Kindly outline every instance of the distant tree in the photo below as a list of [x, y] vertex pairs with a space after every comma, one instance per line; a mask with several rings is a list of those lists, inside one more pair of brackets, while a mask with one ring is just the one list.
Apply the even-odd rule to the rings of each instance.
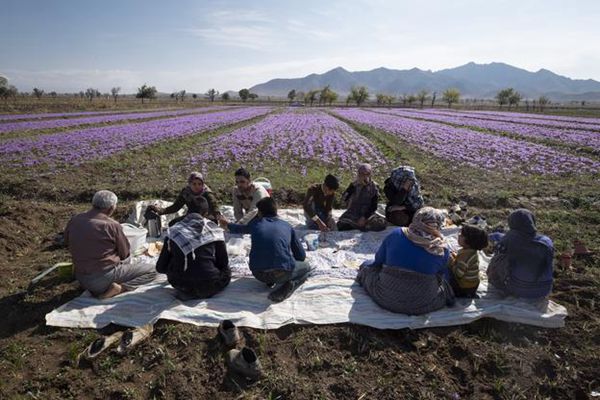
[[522, 97], [520, 93], [516, 91], [512, 91], [514, 92], [508, 97], [509, 109], [511, 105], [514, 105], [516, 109], [517, 108], [520, 101], [521, 101]]
[[177, 92], [172, 92], [169, 97], [172, 99], [176, 99], [177, 102], [178, 95]]
[[581, 107], [585, 107], [586, 103], [587, 102], [583, 100], [582, 102], [581, 100]]
[[121, 88], [119, 87], [115, 87], [111, 88], [111, 94], [113, 98], [115, 103], [117, 103], [117, 99], [121, 90]]
[[421, 90], [416, 96], [421, 108], [423, 108], [425, 101], [428, 99], [429, 93], [427, 90]]
[[459, 101], [460, 97], [460, 93], [459, 89], [451, 88], [444, 91], [442, 99], [446, 104], [447, 102], [449, 109], [453, 103], [457, 103]]
[[436, 99], [437, 92], [433, 92], [432, 98], [431, 101], [431, 106], [433, 109]]
[[2, 98], [6, 101], [8, 101], [8, 99], [12, 97], [16, 97], [18, 93], [18, 91], [15, 86], [11, 85], [8, 84], [8, 79], [2, 76], [0, 76], [0, 97]]
[[384, 104], [390, 105], [395, 99], [393, 96], [380, 93], [378, 94], [376, 94], [376, 101], [378, 105], [386, 105]]
[[85, 98], [85, 93], [84, 91], [80, 91], [79, 94], [79, 96], [81, 99]]
[[360, 87], [353, 86], [351, 89], [351, 93], [350, 93], [352, 100], [352, 101], [356, 102], [357, 106], [359, 106], [363, 104], [369, 97], [368, 89], [364, 86], [360, 86]]
[[18, 92], [17, 88], [15, 86], [11, 85], [8, 85], [4, 86], [0, 86], [0, 97], [2, 97], [5, 101], [9, 101], [7, 100], [12, 97], [13, 98], [17, 96]]
[[101, 95], [101, 94], [97, 89], [93, 88], [87, 88], [85, 92], [85, 96], [90, 102], [92, 101], [94, 97], [100, 97]]
[[304, 102], [310, 104], [308, 105], [313, 106], [313, 103], [317, 100], [317, 96], [320, 91], [318, 90], [311, 90], [307, 92], [304, 97]]
[[194, 100], [197, 99], [198, 95], [195, 93], [191, 95], [193, 96], [192, 97]]
[[54, 99], [57, 97], [57, 92], [55, 91], [53, 91], [48, 94]]
[[221, 99], [226, 102], [230, 100], [230, 94], [228, 92], [224, 92], [221, 96]]
[[248, 97], [251, 98], [249, 99], [253, 101], [256, 100], [259, 96], [259, 95], [255, 93], [250, 93]]
[[[219, 94], [219, 91], [215, 89], [209, 89], [206, 93], [205, 95], [208, 100], [212, 103]], [[242, 97], [240, 94], [240, 98]], [[241, 90], [240, 91], [241, 93]]]
[[542, 111], [543, 112], [546, 106], [550, 103], [549, 99], [545, 96], [540, 96], [538, 100], [538, 104], [541, 112]]
[[144, 83], [142, 86], [138, 88], [138, 91], [136, 95], [136, 98], [140, 98], [142, 102], [142, 104], [144, 103], [144, 99], [148, 99], [150, 100], [156, 98], [157, 89], [153, 86], [148, 86]]
[[411, 94], [407, 96], [407, 102], [409, 106], [412, 106], [413, 103], [417, 101], [417, 97], [415, 95]]
[[246, 102], [249, 97], [250, 93], [250, 91], [246, 88], [239, 90], [238, 94], [240, 98], [243, 102]]
[[290, 102], [293, 102], [296, 96], [296, 91], [297, 90], [293, 89], [292, 90], [288, 92], [287, 97], [288, 98]]
[[327, 85], [320, 91], [319, 96], [319, 104], [321, 105], [323, 104], [327, 104], [331, 105], [335, 100], [336, 102], [338, 98], [338, 94], [332, 90], [331, 90], [329, 85]]
[[495, 98], [501, 109], [503, 105], [508, 104], [509, 104], [509, 99], [514, 93], [514, 89], [512, 88], [501, 89], [496, 95]]
[[34, 87], [32, 92], [35, 97], [39, 100], [43, 96], [44, 92], [44, 90], [42, 90], [36, 87], [35, 89]]
[[183, 102], [185, 98], [187, 92], [185, 91], [187, 90], [182, 90], [178, 92], [178, 94], [179, 100]]

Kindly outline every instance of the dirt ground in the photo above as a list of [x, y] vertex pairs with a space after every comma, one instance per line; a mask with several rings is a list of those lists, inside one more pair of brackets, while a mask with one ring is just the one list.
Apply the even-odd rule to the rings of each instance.
[[[242, 390], [226, 377], [222, 350], [214, 329], [159, 321], [151, 338], [124, 357], [110, 352], [89, 363], [76, 364], [76, 355], [99, 335], [123, 328], [111, 326], [101, 331], [47, 327], [44, 322], [45, 314], [82, 293], [77, 284], [50, 277], [28, 293], [24, 290], [38, 271], [68, 257], [66, 250], [53, 245], [53, 238], [72, 214], [87, 208], [85, 203], [70, 204], [3, 197], [0, 209], [0, 254], [3, 260], [0, 270], [0, 399], [229, 399], [381, 399], [426, 398], [526, 399], [541, 398], [587, 399], [600, 390], [600, 323], [596, 301], [600, 301], [597, 257], [575, 260], [573, 270], [556, 269], [556, 286], [552, 298], [569, 308], [565, 329], [545, 329], [484, 319], [465, 326], [417, 330], [381, 330], [349, 324], [326, 326], [288, 326], [271, 332], [242, 328], [246, 343], [257, 351], [266, 371], [266, 378]], [[116, 218], [123, 220], [128, 210], [125, 203]], [[277, 195], [294, 200], [294, 194], [286, 191]]]

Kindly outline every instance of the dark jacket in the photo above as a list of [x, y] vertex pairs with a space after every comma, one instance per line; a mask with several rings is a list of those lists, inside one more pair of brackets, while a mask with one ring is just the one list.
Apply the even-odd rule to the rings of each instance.
[[206, 188], [201, 195], [194, 195], [189, 187], [184, 187], [173, 204], [163, 210], [162, 214], [171, 214], [180, 210], [184, 205], [187, 206], [187, 213], [200, 213], [201, 211], [195, 203], [194, 199], [198, 196], [201, 196], [205, 198], [209, 207], [208, 212], [210, 219], [214, 219], [213, 217], [218, 211], [218, 204], [217, 199], [213, 192]]
[[187, 269], [184, 270], [185, 262], [185, 258], [182, 251], [175, 243], [171, 243], [169, 251], [168, 237], [164, 243], [164, 245], [156, 265], [157, 272], [166, 274], [169, 282], [173, 286], [177, 288], [185, 288], [190, 289], [211, 287], [212, 285], [225, 282], [225, 286], [229, 281], [231, 277], [231, 273], [228, 262], [228, 257], [224, 241], [217, 241], [206, 244], [195, 249], [194, 252], [187, 255]]
[[249, 256], [249, 264], [251, 271], [262, 271], [272, 269], [283, 269], [291, 272], [295, 267], [295, 260], [304, 261], [306, 254], [292, 226], [287, 222], [282, 220], [277, 217], [263, 217], [251, 221], [248, 225], [234, 224], [229, 224], [228, 226], [231, 233], [244, 234], [251, 234], [251, 250]]

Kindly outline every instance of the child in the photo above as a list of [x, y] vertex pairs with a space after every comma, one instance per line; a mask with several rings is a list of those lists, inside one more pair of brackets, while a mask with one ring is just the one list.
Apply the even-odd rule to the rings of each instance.
[[477, 251], [486, 248], [488, 244], [488, 240], [487, 233], [482, 228], [472, 225], [463, 225], [460, 233], [458, 237], [458, 243], [461, 247], [457, 254], [453, 255], [449, 267], [451, 274], [451, 285], [454, 291], [456, 297], [475, 298], [477, 289], [479, 284], [479, 264]]

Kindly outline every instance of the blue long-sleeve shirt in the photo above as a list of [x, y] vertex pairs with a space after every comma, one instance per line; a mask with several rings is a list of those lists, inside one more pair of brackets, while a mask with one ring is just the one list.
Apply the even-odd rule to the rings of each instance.
[[306, 254], [294, 230], [290, 224], [276, 217], [262, 217], [264, 218], [256, 219], [247, 225], [235, 224], [229, 224], [228, 226], [230, 233], [245, 234], [251, 234], [251, 248], [249, 256], [249, 264], [251, 271], [261, 271], [271, 269], [283, 269], [291, 271], [295, 268], [295, 260], [304, 261]]
[[401, 228], [395, 229], [386, 237], [376, 253], [374, 261], [367, 266], [372, 267], [376, 267], [384, 265], [391, 267], [399, 267], [421, 273], [430, 275], [441, 274], [447, 279], [449, 279], [449, 271], [447, 266], [449, 258], [449, 250], [445, 248], [444, 255], [440, 256], [435, 255], [428, 252], [422, 247], [417, 245], [408, 239], [404, 234]]

